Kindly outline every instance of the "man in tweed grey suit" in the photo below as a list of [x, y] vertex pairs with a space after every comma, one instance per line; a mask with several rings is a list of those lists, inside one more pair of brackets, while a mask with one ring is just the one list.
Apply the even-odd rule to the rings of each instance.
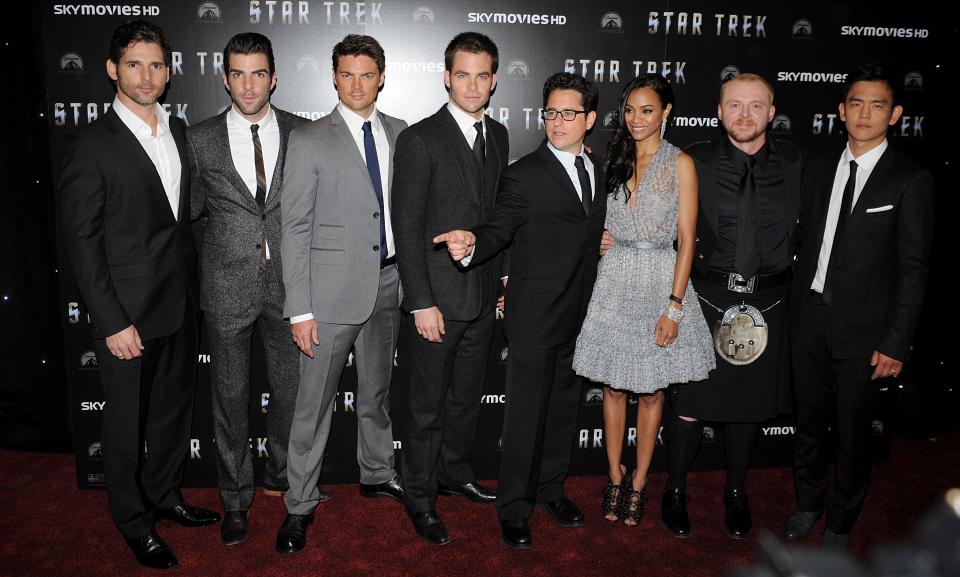
[[254, 329], [258, 330], [264, 345], [270, 396], [268, 411], [269, 455], [264, 476], [264, 486], [280, 491], [286, 488], [286, 453], [293, 406], [299, 382], [297, 347], [292, 343], [282, 313], [283, 295], [280, 242], [280, 195], [286, 142], [291, 131], [307, 121], [269, 105], [270, 95], [277, 82], [270, 40], [257, 33], [242, 33], [231, 38], [224, 51], [224, 82], [234, 104], [226, 111], [189, 129], [188, 135], [192, 187], [191, 218], [207, 217], [201, 259], [202, 304], [211, 354], [214, 429], [218, 451], [218, 483], [225, 515], [220, 534], [225, 544], [239, 544], [247, 538], [247, 512], [255, 492], [248, 426], [250, 391], [251, 342]]
[[385, 59], [382, 47], [370, 36], [348, 35], [333, 48], [333, 78], [340, 102], [331, 114], [291, 134], [283, 185], [282, 224], [283, 277], [286, 295], [284, 314], [290, 318], [292, 335], [304, 356], [300, 357], [301, 385], [297, 396], [288, 454], [289, 490], [285, 497], [288, 513], [275, 541], [278, 553], [294, 554], [306, 546], [306, 531], [319, 498], [317, 488], [339, 381], [352, 346], [356, 348], [358, 372], [357, 403], [360, 492], [367, 497], [387, 496], [403, 500], [403, 488], [394, 466], [393, 434], [389, 411], [389, 388], [400, 321], [399, 278], [395, 262], [390, 215], [391, 158], [398, 135], [407, 124], [377, 111], [376, 98], [384, 82]]

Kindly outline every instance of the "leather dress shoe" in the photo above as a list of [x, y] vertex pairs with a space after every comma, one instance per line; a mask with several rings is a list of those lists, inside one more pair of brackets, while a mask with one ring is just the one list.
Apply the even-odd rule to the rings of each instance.
[[248, 538], [248, 526], [247, 511], [226, 511], [220, 531], [222, 540], [225, 545], [235, 545], [243, 543]]
[[155, 533], [152, 532], [142, 537], [131, 539], [125, 539], [128, 545], [141, 565], [156, 569], [166, 569], [178, 566], [178, 561], [166, 543]]
[[306, 546], [307, 536], [306, 537], [307, 529], [314, 519], [314, 513], [312, 512], [306, 515], [296, 514], [287, 514], [283, 523], [278, 532], [275, 544], [275, 548], [278, 553], [288, 555], [294, 554], [302, 550]]
[[793, 541], [802, 540], [808, 536], [817, 520], [821, 517], [822, 511], [797, 511], [788, 518], [786, 524], [785, 536], [787, 540]]
[[526, 519], [515, 520], [511, 520], [500, 518], [501, 535], [501, 539], [504, 544], [513, 549], [522, 550], [532, 549], [533, 543], [532, 536]]
[[496, 491], [485, 487], [475, 482], [462, 483], [464, 484], [446, 485], [442, 484], [438, 485], [438, 494], [443, 496], [458, 495], [465, 497], [471, 501], [477, 503], [494, 503], [496, 499]]
[[197, 508], [184, 502], [169, 509], [157, 510], [157, 517], [171, 520], [185, 527], [197, 527], [209, 525], [220, 521], [221, 517], [218, 513], [198, 507]]
[[548, 512], [556, 524], [562, 527], [569, 528], [575, 528], [584, 526], [584, 516], [574, 503], [565, 497], [555, 501], [540, 501], [536, 502], [536, 507]]
[[682, 491], [678, 489], [669, 489], [664, 492], [661, 503], [661, 517], [664, 525], [675, 537], [684, 538], [689, 537], [691, 533], [690, 521], [687, 510], [686, 499], [686, 494]]
[[725, 515], [724, 524], [727, 535], [735, 539], [746, 539], [752, 526], [752, 520], [745, 491], [741, 489], [726, 490], [724, 496]]
[[447, 543], [451, 540], [445, 526], [434, 510], [419, 512], [408, 510], [407, 512], [413, 524], [417, 535], [430, 542], [439, 545], [443, 545]]
[[820, 549], [833, 550], [844, 552], [848, 551], [849, 541], [849, 533], [838, 534], [829, 529], [825, 529], [820, 540]]
[[372, 498], [385, 496], [390, 497], [402, 503], [405, 501], [406, 494], [400, 476], [396, 475], [391, 480], [376, 484], [368, 484], [360, 483], [360, 494], [365, 497]]

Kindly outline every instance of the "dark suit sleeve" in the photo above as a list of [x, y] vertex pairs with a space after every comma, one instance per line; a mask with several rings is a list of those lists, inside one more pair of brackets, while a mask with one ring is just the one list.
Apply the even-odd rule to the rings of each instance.
[[[525, 190], [526, 186], [518, 172], [508, 170], [502, 175], [496, 206], [490, 218], [484, 223], [472, 230], [477, 237], [471, 265], [475, 265], [490, 259], [510, 244], [517, 229], [527, 221], [529, 206], [529, 198]], [[544, 247], [545, 251], [550, 247]]]
[[190, 220], [194, 221], [202, 216], [205, 208], [207, 193], [206, 184], [200, 173], [200, 163], [199, 153], [197, 149], [197, 135], [195, 129], [187, 129], [186, 135], [190, 174]]
[[74, 277], [81, 295], [89, 310], [91, 318], [101, 334], [107, 336], [114, 335], [132, 324], [120, 301], [111, 278], [105, 252], [104, 227], [104, 215], [106, 204], [106, 187], [98, 160], [81, 138], [74, 134], [65, 138], [62, 155], [62, 164], [58, 185], [61, 196], [61, 220], [64, 243], [72, 265]]
[[[511, 252], [509, 244], [508, 247], [503, 251], [500, 266], [500, 272], [499, 277], [501, 278], [509, 276], [510, 264], [510, 254]], [[503, 149], [505, 152], [505, 156], [504, 167], [506, 167], [506, 163], [509, 162], [509, 138], [508, 136], [503, 139]]]
[[889, 314], [889, 326], [877, 348], [878, 352], [898, 360], [905, 360], [909, 352], [921, 314], [929, 273], [929, 261], [933, 240], [934, 208], [935, 204], [934, 181], [930, 171], [920, 170], [914, 176], [901, 198], [897, 227], [898, 248], [896, 265], [897, 285], [893, 304]]
[[428, 271], [425, 246], [427, 205], [431, 183], [430, 154], [420, 136], [412, 130], [404, 130], [397, 138], [394, 156], [394, 173], [392, 187], [391, 219], [398, 260], [398, 266], [404, 293], [404, 305], [409, 311], [430, 308], [437, 304], [432, 292]]

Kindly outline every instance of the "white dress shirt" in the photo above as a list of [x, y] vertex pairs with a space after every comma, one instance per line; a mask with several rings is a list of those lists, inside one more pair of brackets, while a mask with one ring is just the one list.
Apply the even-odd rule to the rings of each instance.
[[858, 158], [854, 158], [848, 144], [840, 158], [837, 167], [829, 204], [821, 247], [818, 258], [817, 270], [810, 288], [818, 292], [822, 293], [829, 263], [836, 229], [842, 202], [843, 192], [850, 175], [850, 161], [854, 160], [857, 164], [855, 186], [852, 199], [851, 210], [855, 208], [860, 195], [878, 161], [888, 146], [886, 138], [882, 143]]
[[169, 127], [169, 113], [155, 103], [155, 113], [157, 117], [157, 133], [155, 137], [151, 127], [122, 103], [116, 96], [112, 106], [123, 123], [134, 135], [156, 168], [175, 219], [177, 219], [179, 212], [181, 177], [182, 168], [178, 149]]
[[[265, 199], [269, 197], [269, 193], [279, 153], [280, 143], [280, 132], [275, 113], [269, 105], [267, 113], [258, 123], [251, 122], [238, 112], [232, 105], [226, 118], [229, 143], [233, 164], [251, 195], [255, 198], [257, 189], [253, 139], [251, 127], [254, 123], [259, 125], [258, 134], [261, 146], [266, 184]], [[264, 238], [266, 259], [270, 260], [270, 246]]]
[[[391, 151], [386, 134], [375, 109], [369, 118], [365, 119], [341, 103], [338, 103], [337, 108], [355, 142], [360, 154], [366, 163], [366, 155], [364, 143], [363, 125], [368, 119], [371, 123], [371, 131], [376, 149], [380, 173], [383, 196], [383, 212], [381, 216], [384, 220], [385, 232], [387, 244], [387, 259], [395, 255], [395, 247], [390, 216], [389, 191], [389, 169], [391, 157]], [[290, 317], [290, 323], [294, 324], [313, 319], [312, 312]]]
[[547, 145], [549, 149], [561, 163], [566, 171], [582, 203], [583, 196], [578, 173], [575, 165], [575, 161], [578, 156], [582, 157], [591, 183], [591, 200], [596, 196], [596, 187], [593, 163], [589, 157], [584, 151], [583, 145], [581, 143], [580, 152], [576, 155], [568, 152], [562, 151], [556, 148], [548, 141]]

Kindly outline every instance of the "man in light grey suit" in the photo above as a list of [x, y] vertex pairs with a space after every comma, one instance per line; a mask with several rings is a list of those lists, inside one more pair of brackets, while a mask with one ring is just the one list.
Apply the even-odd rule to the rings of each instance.
[[226, 545], [243, 543], [248, 533], [247, 512], [255, 493], [248, 424], [250, 397], [251, 341], [254, 329], [258, 330], [264, 345], [270, 393], [267, 422], [269, 455], [263, 481], [266, 488], [282, 492], [286, 487], [286, 453], [295, 397], [299, 381], [297, 347], [291, 342], [282, 312], [283, 294], [280, 246], [280, 196], [286, 143], [291, 130], [307, 122], [302, 118], [272, 107], [268, 102], [277, 82], [271, 41], [258, 33], [241, 33], [230, 39], [224, 51], [224, 84], [232, 99], [231, 108], [189, 129], [187, 136], [192, 176], [191, 219], [207, 216], [201, 260], [201, 304], [211, 353], [213, 412], [217, 454], [218, 485], [225, 514], [220, 534]]
[[333, 78], [340, 100], [333, 113], [291, 134], [283, 185], [282, 230], [283, 279], [286, 292], [284, 314], [290, 318], [292, 335], [304, 356], [300, 357], [301, 380], [289, 442], [288, 473], [290, 488], [285, 497], [288, 513], [275, 541], [278, 553], [295, 554], [306, 546], [306, 533], [319, 497], [317, 486], [340, 378], [352, 346], [356, 348], [358, 372], [357, 411], [359, 433], [357, 455], [361, 473], [360, 490], [365, 497], [387, 496], [403, 501], [403, 488], [394, 466], [393, 434], [389, 411], [389, 387], [401, 315], [399, 308], [399, 276], [396, 268], [390, 216], [391, 159], [397, 136], [407, 123], [376, 111], [376, 98], [384, 82], [385, 59], [383, 49], [373, 37], [349, 34], [333, 48]]

